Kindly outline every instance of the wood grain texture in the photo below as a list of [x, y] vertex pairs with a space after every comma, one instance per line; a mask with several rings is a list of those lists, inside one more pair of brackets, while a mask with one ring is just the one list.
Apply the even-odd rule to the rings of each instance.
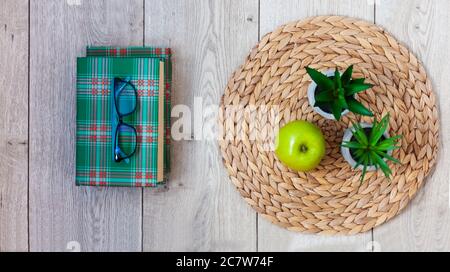
[[7, 0], [0, 2], [0, 84], [1, 88], [0, 95], [0, 251], [28, 251], [28, 242], [27, 196], [28, 150], [28, 0]]
[[143, 45], [143, 0], [103, 0], [81, 1], [31, 0], [30, 121], [30, 251], [65, 251], [69, 241], [79, 241], [82, 251], [141, 251], [141, 229], [142, 191], [138, 189], [109, 188], [105, 189], [89, 188], [79, 188], [75, 186], [75, 168], [76, 72], [76, 57], [85, 55], [86, 45], [115, 45], [120, 46]]
[[392, 1], [381, 1], [377, 7], [377, 13], [376, 22], [384, 27], [398, 39], [406, 44], [423, 62], [433, 83], [434, 90], [437, 94], [441, 113], [441, 149], [436, 169], [416, 198], [406, 209], [402, 214], [384, 226], [374, 230], [374, 241], [378, 243], [381, 251], [450, 251], [450, 234], [448, 230], [450, 228], [449, 185], [450, 170], [448, 166], [450, 162], [450, 110], [448, 106], [450, 102], [450, 91], [448, 85], [450, 78], [450, 69], [448, 65], [450, 61], [450, 35], [446, 29], [450, 22], [450, 2], [446, 0], [429, 0], [425, 1], [396, 0]]
[[[261, 1], [260, 12], [261, 16], [260, 21], [260, 37], [273, 30], [278, 26], [289, 22], [312, 16], [323, 15], [344, 15], [373, 21], [374, 17], [374, 6], [365, 1], [354, 1], [346, 0], [342, 1], [324, 0], [318, 0], [286, 1], [278, 0], [274, 1]], [[364, 251], [371, 250], [371, 233], [369, 233], [346, 237], [342, 236], [331, 237], [293, 233], [273, 225], [259, 216], [258, 221], [258, 251]]]
[[[144, 251], [256, 251], [256, 215], [240, 197], [228, 178], [221, 160], [217, 140], [204, 140], [174, 142], [172, 148], [172, 172], [168, 187], [162, 191], [145, 191], [144, 202]], [[173, 96], [173, 104], [183, 104], [189, 106], [194, 117], [194, 97], [202, 98], [204, 110], [211, 105], [218, 105], [230, 75], [242, 62], [252, 47], [258, 41], [258, 0], [240, 1], [235, 0], [223, 1], [146, 1], [146, 44], [170, 46], [174, 51]], [[200, 127], [206, 130], [209, 124], [217, 125], [217, 115], [210, 111], [203, 116], [204, 125]], [[195, 137], [202, 138], [197, 130]]]

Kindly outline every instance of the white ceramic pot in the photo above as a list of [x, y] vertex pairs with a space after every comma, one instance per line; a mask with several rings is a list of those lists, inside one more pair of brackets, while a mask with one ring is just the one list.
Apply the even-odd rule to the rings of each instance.
[[[350, 164], [352, 168], [355, 168], [357, 164], [356, 160], [352, 157], [351, 153], [349, 148], [341, 146], [341, 152], [345, 160]], [[344, 142], [348, 142], [349, 140], [350, 142], [353, 137], [354, 127], [351, 127], [346, 130], [344, 134], [343, 141]], [[361, 127], [364, 128], [372, 128], [372, 124], [364, 123], [360, 123]], [[375, 166], [369, 166], [371, 167], [367, 167], [367, 171], [375, 171], [377, 170]], [[386, 133], [385, 131], [384, 136], [387, 140], [390, 137], [387, 131]], [[358, 168], [359, 170], [363, 170], [363, 166], [360, 165]], [[392, 150], [387, 153], [391, 156], [393, 152]]]
[[[314, 111], [323, 117], [330, 120], [336, 120], [336, 119], [332, 113], [328, 113], [324, 111], [320, 108], [318, 107], [314, 107], [314, 106], [316, 102], [315, 96], [315, 92], [317, 87], [317, 85], [313, 80], [308, 89], [308, 94], [307, 92], [309, 103], [314, 110]], [[328, 70], [323, 73], [329, 77], [334, 76], [335, 72], [335, 70]], [[349, 113], [349, 112], [350, 111], [346, 110], [342, 112], [342, 116], [343, 116]]]

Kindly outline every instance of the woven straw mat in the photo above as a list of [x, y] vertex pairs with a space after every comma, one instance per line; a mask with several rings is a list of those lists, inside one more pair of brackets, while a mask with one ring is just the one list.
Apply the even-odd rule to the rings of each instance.
[[[232, 75], [222, 99], [219, 124], [221, 128], [220, 148], [226, 168], [231, 180], [247, 203], [265, 218], [275, 224], [293, 231], [326, 234], [354, 234], [368, 231], [388, 221], [403, 210], [423, 185], [425, 179], [435, 165], [438, 147], [439, 129], [438, 113], [431, 83], [422, 64], [410, 51], [382, 29], [368, 22], [346, 17], [328, 16], [311, 18], [282, 26], [263, 37], [259, 44], [253, 49], [243, 65]], [[358, 117], [351, 113], [347, 115], [339, 122], [326, 120], [314, 112], [307, 99], [307, 89], [311, 81], [305, 70], [306, 65], [324, 71], [338, 67], [342, 71], [352, 63], [355, 67], [354, 77], [364, 77], [376, 87], [359, 95], [359, 100], [371, 109], [379, 119], [387, 113], [391, 115], [389, 130], [390, 135], [402, 134], [401, 148], [393, 153], [402, 163], [398, 165], [390, 164], [394, 174], [390, 181], [386, 179], [381, 171], [368, 173], [363, 184], [360, 183], [361, 171], [352, 169], [341, 156], [340, 147], [344, 131], [355, 121], [372, 122], [372, 119]], [[324, 133], [327, 143], [327, 154], [318, 168], [310, 173], [295, 172], [287, 168], [278, 160], [273, 151], [273, 128], [294, 120], [307, 120], [319, 126]]]

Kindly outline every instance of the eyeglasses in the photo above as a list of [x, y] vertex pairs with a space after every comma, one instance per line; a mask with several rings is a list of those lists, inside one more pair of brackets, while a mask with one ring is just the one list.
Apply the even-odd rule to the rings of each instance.
[[116, 117], [115, 115], [113, 121], [117, 125], [115, 127], [114, 150], [114, 161], [118, 163], [124, 161], [129, 164], [129, 159], [135, 154], [137, 147], [137, 132], [134, 127], [124, 122], [124, 118], [133, 114], [136, 110], [138, 97], [136, 87], [131, 82], [129, 78], [121, 79], [123, 78], [114, 78], [114, 104]]

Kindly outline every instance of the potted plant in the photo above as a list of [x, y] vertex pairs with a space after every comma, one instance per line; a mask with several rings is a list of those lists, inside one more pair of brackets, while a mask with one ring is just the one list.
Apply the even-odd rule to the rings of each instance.
[[389, 113], [379, 123], [375, 120], [372, 125], [364, 123], [354, 123], [352, 128], [350, 128], [345, 132], [341, 149], [342, 154], [347, 162], [356, 169], [358, 168], [362, 170], [361, 182], [363, 182], [367, 171], [374, 171], [381, 169], [387, 178], [390, 179], [392, 172], [387, 162], [391, 161], [398, 164], [400, 162], [392, 156], [393, 151], [399, 148], [398, 144], [402, 136], [396, 136], [390, 137], [387, 132], [387, 128], [389, 123]]
[[373, 85], [365, 83], [365, 79], [363, 78], [352, 79], [353, 69], [353, 64], [341, 75], [337, 68], [334, 72], [331, 70], [326, 71], [325, 74], [309, 67], [305, 68], [313, 81], [309, 87], [308, 92], [308, 99], [310, 104], [316, 112], [325, 118], [332, 120], [340, 120], [342, 116], [346, 114], [350, 111], [365, 116], [373, 116], [372, 112], [356, 100], [356, 95], [361, 92], [373, 87]]

